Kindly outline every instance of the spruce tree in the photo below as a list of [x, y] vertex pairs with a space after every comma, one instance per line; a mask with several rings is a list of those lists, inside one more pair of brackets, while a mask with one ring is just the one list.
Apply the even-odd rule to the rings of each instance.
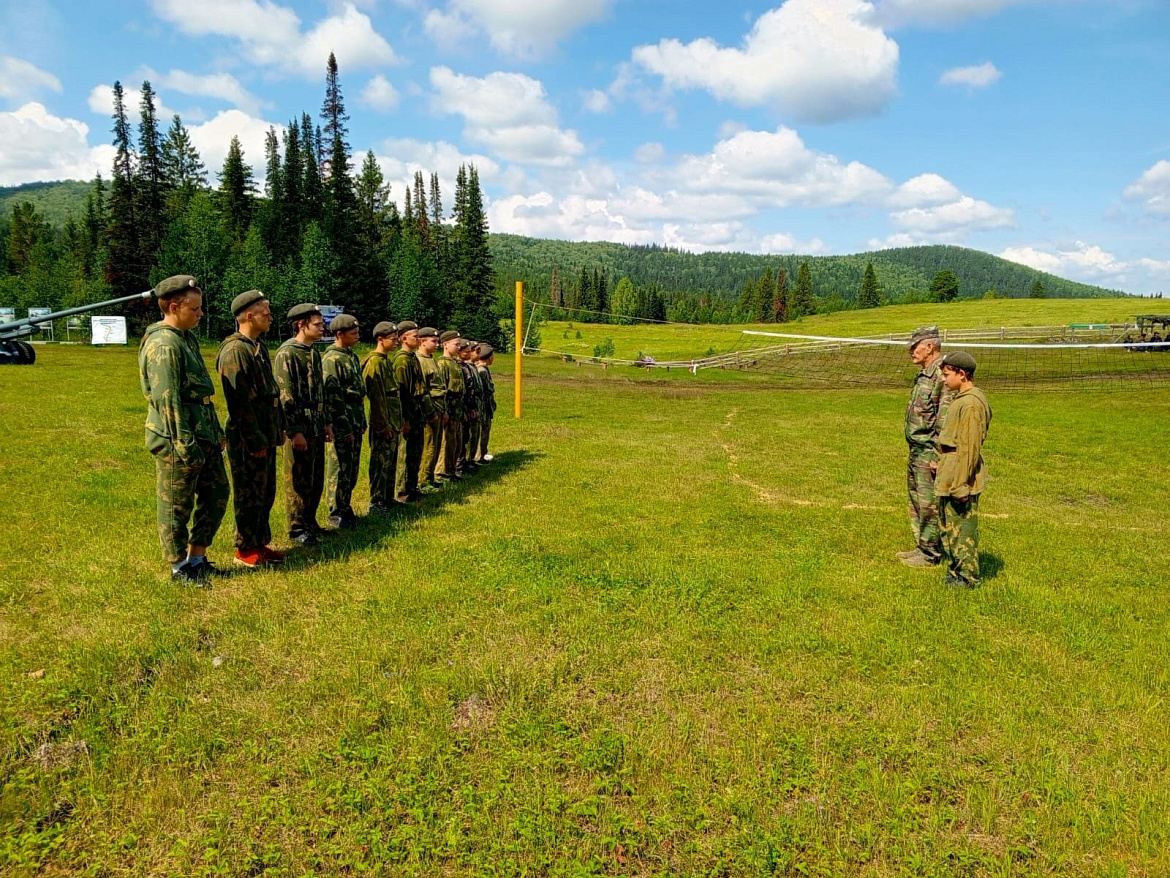
[[423, 174], [421, 170], [416, 172], [414, 177], [413, 202], [415, 229], [423, 248], [429, 251], [433, 244], [430, 227], [430, 220], [426, 198], [426, 193]]
[[564, 303], [559, 274], [557, 267], [554, 266], [552, 274], [550, 289], [550, 300], [552, 305], [558, 308], [563, 307]]
[[[596, 304], [596, 309], [604, 314], [610, 311], [608, 288], [608, 281], [606, 275], [595, 267], [592, 283], [593, 293], [593, 297]], [[608, 322], [608, 318], [604, 316], [598, 316], [599, 322]]]
[[166, 194], [166, 185], [163, 161], [162, 140], [157, 123], [154, 93], [150, 81], [143, 81], [141, 93], [136, 194], [139, 204], [137, 212], [142, 265], [153, 266], [167, 223], [165, 212]]
[[384, 250], [387, 243], [387, 225], [389, 213], [389, 203], [390, 187], [385, 184], [384, 177], [373, 151], [369, 150], [366, 155], [358, 176], [354, 183], [355, 196], [357, 201], [357, 213], [359, 234], [367, 251], [371, 254], [385, 255]]
[[878, 280], [872, 262], [867, 264], [861, 289], [858, 298], [858, 306], [866, 309], [880, 306], [881, 298]]
[[813, 294], [813, 286], [811, 270], [807, 261], [802, 261], [798, 269], [797, 278], [789, 308], [790, 319], [815, 314], [816, 310]]
[[492, 258], [488, 241], [488, 227], [477, 169], [471, 164], [467, 171], [462, 207], [457, 206], [456, 245], [455, 263], [461, 280], [460, 297], [455, 303], [454, 319], [457, 327], [479, 340], [494, 344], [501, 342], [499, 326], [493, 311], [493, 279]]
[[[113, 176], [109, 201], [109, 222], [105, 231], [105, 244], [108, 251], [108, 260], [105, 270], [106, 279], [116, 296], [125, 296], [147, 289], [148, 269], [142, 265], [137, 222], [134, 164], [129, 123], [127, 119], [123, 91], [120, 81], [116, 81], [113, 88], [114, 108], [113, 144], [116, 151], [113, 166]], [[141, 307], [133, 310], [130, 316], [139, 320], [147, 317], [147, 308]]]
[[930, 292], [933, 300], [939, 302], [950, 302], [957, 298], [960, 290], [960, 281], [956, 274], [948, 268], [935, 273], [930, 286]]
[[1041, 299], [1046, 298], [1047, 295], [1046, 290], [1041, 280], [1037, 279], [1030, 288], [1029, 298], [1036, 299]]
[[769, 266], [757, 283], [754, 304], [755, 308], [754, 318], [756, 322], [769, 322], [773, 319], [775, 292], [775, 283], [772, 270]]
[[[318, 149], [323, 144], [328, 145], [330, 162], [336, 159], [333, 146], [335, 137], [341, 137], [342, 151], [348, 158], [350, 147], [347, 139], [348, 133], [347, 124], [349, 117], [346, 112], [340, 85], [337, 62], [334, 53], [330, 52], [327, 62], [326, 93], [322, 107], [321, 116], [325, 123], [319, 139]], [[348, 171], [348, 165], [344, 170]], [[329, 169], [325, 169], [326, 175]]]
[[251, 168], [244, 161], [244, 153], [238, 137], [233, 135], [223, 169], [219, 176], [220, 184], [218, 195], [220, 211], [224, 228], [232, 245], [242, 244], [251, 223], [253, 208], [253, 196], [255, 189]]
[[299, 259], [303, 230], [305, 222], [304, 194], [305, 172], [300, 126], [291, 120], [284, 134], [284, 161], [281, 174], [281, 184], [283, 199], [276, 220], [277, 231], [269, 243], [269, 249], [275, 264], [280, 265]]
[[174, 114], [161, 147], [162, 168], [165, 186], [169, 193], [167, 211], [169, 217], [175, 217], [184, 209], [197, 190], [207, 186], [207, 173], [201, 158], [178, 114]]
[[281, 228], [285, 211], [287, 209], [279, 139], [275, 128], [270, 126], [266, 134], [265, 147], [266, 168], [265, 193], [267, 197], [257, 212], [257, 220], [252, 227], [257, 227], [267, 252], [271, 253], [280, 248]]
[[301, 120], [300, 142], [302, 166], [302, 178], [300, 227], [303, 233], [309, 222], [322, 219], [325, 196], [323, 181], [320, 170], [320, 149], [319, 130], [314, 128], [311, 117], [305, 112]]
[[778, 270], [773, 306], [773, 322], [779, 323], [786, 322], [788, 318], [788, 302], [789, 292], [788, 273], [786, 268], [782, 267]]

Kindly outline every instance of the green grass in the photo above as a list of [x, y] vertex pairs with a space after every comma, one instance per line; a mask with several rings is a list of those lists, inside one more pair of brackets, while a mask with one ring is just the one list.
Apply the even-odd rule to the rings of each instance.
[[[132, 351], [43, 346], [36, 367], [0, 371], [0, 872], [16, 875], [580, 875], [1149, 876], [1170, 874], [1170, 611], [1165, 600], [1166, 394], [994, 395], [983, 537], [985, 585], [971, 594], [944, 590], [939, 572], [903, 569], [892, 556], [906, 545], [901, 391], [780, 392], [748, 377], [575, 368], [547, 358], [530, 359], [524, 419], [513, 420], [508, 356], [496, 366], [500, 403], [492, 467], [421, 505], [297, 555], [286, 571], [237, 574], [208, 592], [174, 588], [166, 578], [153, 527], [153, 464], [142, 447], [143, 410]], [[940, 319], [927, 307], [897, 315], [898, 329]], [[230, 518], [210, 553], [227, 560]]]

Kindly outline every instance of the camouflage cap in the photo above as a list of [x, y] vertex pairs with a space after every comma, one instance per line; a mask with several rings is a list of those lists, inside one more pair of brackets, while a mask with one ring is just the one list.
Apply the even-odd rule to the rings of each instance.
[[340, 314], [333, 318], [330, 324], [330, 331], [335, 332], [345, 331], [359, 328], [358, 322], [354, 316], [349, 314]]
[[443, 332], [439, 336], [439, 340], [442, 345], [454, 339], [459, 339], [461, 334], [456, 330], [448, 330]]
[[477, 345], [476, 352], [477, 356], [481, 359], [486, 359], [494, 354], [494, 349], [491, 345], [484, 343]]
[[911, 350], [918, 344], [923, 341], [933, 341], [937, 343], [941, 343], [940, 329], [936, 326], [926, 326], [917, 329], [912, 333], [907, 347]]
[[156, 299], [165, 299], [180, 294], [200, 289], [194, 276], [186, 275], [175, 275], [165, 279], [156, 286], [154, 292]]
[[393, 322], [387, 321], [382, 321], [375, 325], [372, 336], [376, 339], [392, 335], [397, 335], [398, 331], [396, 326]]
[[401, 334], [412, 330], [416, 330], [420, 327], [415, 322], [407, 320], [400, 322], [397, 326], [397, 331]]
[[261, 291], [256, 289], [247, 291], [236, 296], [231, 303], [232, 314], [236, 316], [258, 302], [266, 300], [266, 295]]
[[288, 313], [288, 319], [290, 322], [307, 318], [315, 314], [319, 315], [321, 312], [316, 304], [308, 303], [304, 303], [294, 306]]
[[430, 327], [423, 327], [418, 330], [418, 335], [420, 339], [425, 338], [437, 338], [439, 334], [437, 329]]
[[977, 364], [973, 356], [963, 351], [953, 351], [944, 355], [940, 361], [940, 367], [945, 367], [950, 366], [954, 368], [961, 369], [974, 376]]

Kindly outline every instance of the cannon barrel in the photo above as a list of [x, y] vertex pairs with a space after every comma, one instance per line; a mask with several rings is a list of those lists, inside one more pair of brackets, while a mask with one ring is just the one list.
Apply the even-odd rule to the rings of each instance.
[[37, 317], [28, 317], [13, 321], [0, 323], [0, 338], [13, 338], [28, 334], [28, 330], [36, 325], [110, 306], [153, 297], [153, 290], [148, 290], [141, 293], [64, 310]]

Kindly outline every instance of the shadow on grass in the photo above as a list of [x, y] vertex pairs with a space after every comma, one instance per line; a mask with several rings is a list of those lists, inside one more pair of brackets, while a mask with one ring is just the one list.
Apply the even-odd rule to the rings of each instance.
[[319, 563], [343, 559], [356, 552], [383, 545], [411, 528], [421, 519], [441, 513], [449, 504], [466, 502], [488, 486], [518, 472], [543, 456], [544, 453], [519, 449], [496, 453], [493, 461], [459, 480], [445, 484], [439, 492], [428, 495], [421, 500], [410, 504], [396, 504], [389, 514], [376, 517], [362, 517], [357, 527], [347, 531], [330, 531], [317, 548], [296, 548], [289, 552], [286, 566], [290, 569], [303, 569]]
[[985, 552], [981, 552], [979, 556], [979, 562], [980, 578], [985, 580], [994, 579], [1002, 569], [1004, 565], [1003, 559], [999, 556], [992, 553]]

